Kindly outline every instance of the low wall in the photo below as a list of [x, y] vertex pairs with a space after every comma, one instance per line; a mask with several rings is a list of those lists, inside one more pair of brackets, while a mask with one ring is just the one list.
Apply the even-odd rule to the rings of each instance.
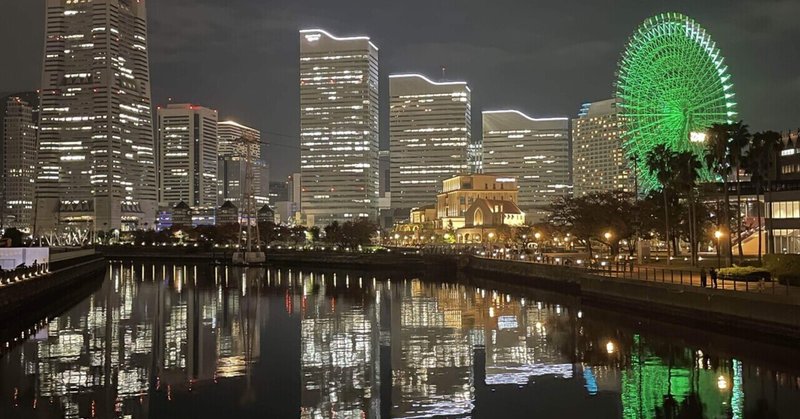
[[310, 266], [339, 267], [366, 268], [379, 270], [386, 269], [402, 269], [406, 270], [423, 269], [425, 265], [423, 258], [418, 255], [407, 255], [392, 253], [350, 253], [315, 251], [291, 251], [269, 250], [266, 254], [266, 263], [287, 264]]
[[232, 258], [233, 250], [229, 249], [208, 250], [200, 247], [186, 246], [144, 246], [122, 245], [109, 245], [105, 246], [96, 246], [97, 251], [109, 258], [113, 259], [117, 258], [122, 259], [144, 259], [151, 260], [156, 259], [161, 260], [180, 259], [184, 261], [215, 261], [219, 260], [230, 261]]
[[51, 272], [48, 274], [2, 286], [0, 290], [0, 319], [16, 316], [32, 307], [40, 307], [49, 304], [53, 299], [57, 299], [88, 282], [97, 280], [105, 270], [106, 263], [102, 255], [88, 255], [75, 262], [57, 269], [53, 269], [51, 264]]
[[656, 315], [661, 319], [667, 319], [704, 327], [712, 327], [729, 331], [754, 333], [771, 338], [780, 338], [786, 344], [785, 337], [800, 343], [800, 299], [796, 296], [758, 294], [727, 290], [706, 289], [692, 286], [605, 277], [573, 268], [470, 257], [466, 265], [469, 271], [484, 274], [491, 273], [494, 280], [515, 283], [524, 283], [531, 286], [579, 293], [583, 302]]

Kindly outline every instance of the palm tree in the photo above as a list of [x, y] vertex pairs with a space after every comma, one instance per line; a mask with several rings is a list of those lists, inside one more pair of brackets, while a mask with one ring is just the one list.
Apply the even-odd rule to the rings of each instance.
[[702, 166], [696, 155], [688, 150], [683, 152], [673, 153], [670, 157], [674, 179], [675, 189], [679, 188], [686, 196], [687, 205], [689, 218], [688, 222], [689, 230], [689, 238], [692, 262], [693, 266], [696, 262], [697, 258], [697, 226], [696, 205], [697, 201], [695, 191], [695, 186], [699, 178], [699, 172]]
[[751, 135], [748, 130], [748, 126], [741, 121], [729, 125], [730, 129], [729, 138], [729, 163], [735, 169], [735, 173], [737, 200], [737, 243], [740, 262], [743, 258], [743, 253], [741, 231], [742, 231], [741, 196], [741, 187], [740, 174], [743, 167], [746, 156], [745, 151], [749, 146], [751, 142]]
[[778, 178], [778, 157], [784, 146], [781, 133], [771, 131], [767, 131], [763, 133], [762, 139], [765, 157], [764, 176], [767, 183], [767, 192], [768, 196], [766, 200], [770, 203], [767, 209], [768, 218], [767, 227], [767, 241], [768, 239], [767, 253], [774, 253], [774, 248], [772, 228], [772, 181]]
[[762, 248], [761, 215], [761, 199], [760, 199], [765, 172], [766, 154], [765, 142], [763, 137], [763, 133], [759, 132], [754, 134], [752, 140], [745, 163], [745, 170], [751, 177], [751, 182], [755, 187], [756, 201], [756, 205], [758, 228], [757, 232], [758, 236], [758, 261], [761, 262]]
[[[725, 124], [715, 124], [708, 130], [707, 137], [707, 151], [705, 157], [706, 165], [721, 178], [723, 185], [723, 205], [718, 205], [718, 209], [721, 207], [722, 216], [725, 228], [728, 233], [731, 231], [729, 208], [729, 177], [731, 170], [728, 159], [729, 127]], [[727, 235], [728, 247], [728, 260], [732, 259], [731, 233]], [[716, 218], [719, 220], [719, 213]]]
[[646, 156], [646, 163], [650, 170], [654, 172], [660, 184], [664, 201], [665, 221], [665, 241], [667, 249], [667, 263], [670, 264], [670, 226], [669, 215], [668, 190], [673, 183], [674, 175], [674, 152], [665, 145], [661, 144], [652, 149]]

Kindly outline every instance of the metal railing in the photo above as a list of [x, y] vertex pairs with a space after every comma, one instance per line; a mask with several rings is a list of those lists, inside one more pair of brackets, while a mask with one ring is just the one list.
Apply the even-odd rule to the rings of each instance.
[[706, 272], [706, 283], [702, 284], [701, 273], [699, 269], [677, 269], [653, 266], [643, 266], [635, 264], [632, 260], [599, 259], [585, 260], [560, 256], [553, 256], [508, 252], [480, 251], [462, 252], [460, 253], [489, 259], [506, 260], [518, 263], [524, 263], [557, 266], [583, 271], [610, 278], [631, 279], [652, 282], [665, 283], [702, 288], [718, 289], [775, 295], [780, 294], [789, 295], [793, 289], [787, 284], [781, 284], [775, 280], [748, 280], [721, 275], [717, 277], [716, 281], [712, 279], [710, 273]]

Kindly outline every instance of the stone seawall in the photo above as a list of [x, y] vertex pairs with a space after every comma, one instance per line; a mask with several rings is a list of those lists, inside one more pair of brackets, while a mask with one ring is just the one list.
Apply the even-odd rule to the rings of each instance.
[[421, 270], [425, 268], [425, 261], [420, 255], [407, 255], [395, 253], [352, 253], [309, 251], [267, 251], [266, 256], [266, 262], [274, 264], [331, 267], [382, 270]]
[[533, 287], [550, 289], [579, 294], [583, 303], [614, 307], [619, 310], [627, 310], [654, 315], [660, 319], [682, 322], [692, 326], [709, 327], [736, 333], [752, 333], [785, 344], [789, 341], [800, 342], [800, 301], [794, 296], [748, 293], [739, 291], [706, 289], [684, 285], [641, 281], [606, 277], [566, 267], [469, 257], [465, 265], [467, 271], [483, 275], [491, 275], [493, 280], [517, 284], [523, 283]]
[[88, 282], [96, 282], [102, 275], [106, 267], [105, 257], [99, 254], [83, 254], [74, 259], [62, 259], [51, 265], [49, 273], [41, 276], [24, 280], [3, 286], [0, 290], [0, 319], [5, 319], [45, 307], [57, 300], [80, 288]]

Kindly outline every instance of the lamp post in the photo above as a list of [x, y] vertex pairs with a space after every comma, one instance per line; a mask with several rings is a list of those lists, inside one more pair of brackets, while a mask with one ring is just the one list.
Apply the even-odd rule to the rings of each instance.
[[715, 231], [714, 236], [716, 239], [717, 243], [716, 250], [717, 250], [718, 268], [721, 268], [721, 261], [720, 242], [720, 238], [721, 238], [723, 234], [720, 230], [716, 230], [718, 231]]
[[609, 248], [609, 254], [612, 254], [612, 247], [610, 239], [612, 238], [612, 233], [610, 232], [605, 232], [604, 234], [604, 238], [605, 238], [608, 244]]

